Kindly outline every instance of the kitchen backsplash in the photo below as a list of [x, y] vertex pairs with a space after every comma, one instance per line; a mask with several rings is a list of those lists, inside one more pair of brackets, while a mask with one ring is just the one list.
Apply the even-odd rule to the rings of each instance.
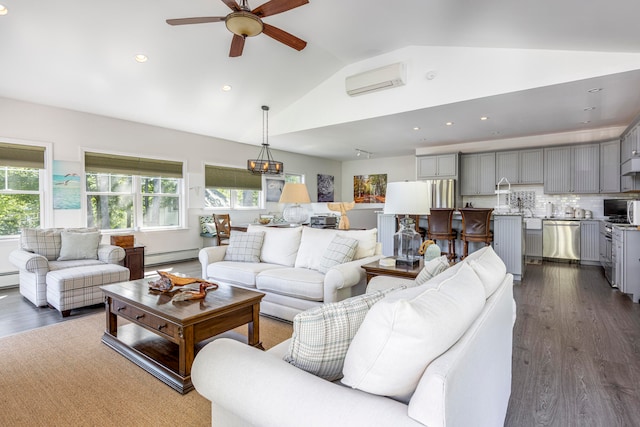
[[[518, 212], [518, 204], [517, 199], [520, 198], [524, 213], [529, 214], [528, 209], [531, 209], [533, 216], [544, 217], [546, 213], [546, 206], [547, 202], [551, 202], [554, 207], [554, 215], [558, 216], [562, 212], [564, 207], [568, 205], [574, 208], [578, 207], [592, 212], [593, 218], [603, 218], [603, 199], [620, 199], [635, 200], [640, 199], [640, 194], [627, 194], [623, 193], [609, 194], [570, 194], [556, 195], [544, 194], [543, 190], [543, 186], [522, 186], [518, 185], [516, 188], [512, 186], [510, 195], [500, 195], [500, 205], [509, 204], [512, 212]], [[463, 196], [463, 206], [470, 202], [474, 207], [493, 208], [498, 204], [497, 195], [491, 196]]]

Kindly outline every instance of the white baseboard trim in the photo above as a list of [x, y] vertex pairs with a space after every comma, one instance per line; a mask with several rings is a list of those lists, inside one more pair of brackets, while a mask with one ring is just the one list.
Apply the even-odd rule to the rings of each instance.
[[17, 287], [19, 286], [19, 274], [17, 271], [15, 272], [0, 273], [0, 288], [4, 288]]

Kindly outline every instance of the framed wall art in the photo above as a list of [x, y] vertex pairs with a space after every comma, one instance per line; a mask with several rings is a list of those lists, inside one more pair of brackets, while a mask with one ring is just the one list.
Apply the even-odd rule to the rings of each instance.
[[334, 175], [317, 174], [317, 202], [334, 202]]
[[372, 175], [358, 175], [354, 176], [354, 201], [357, 203], [384, 203], [385, 199], [387, 182], [387, 174], [374, 174]]
[[284, 179], [272, 178], [265, 178], [265, 186], [266, 202], [279, 202], [285, 182]]

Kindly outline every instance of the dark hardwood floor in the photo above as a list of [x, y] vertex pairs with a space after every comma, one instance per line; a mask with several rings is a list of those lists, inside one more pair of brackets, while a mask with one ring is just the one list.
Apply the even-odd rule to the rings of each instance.
[[[513, 371], [512, 392], [505, 425], [511, 427], [534, 426], [625, 426], [640, 426], [640, 305], [632, 303], [630, 298], [609, 287], [600, 268], [558, 263], [545, 263], [541, 265], [528, 265], [524, 282], [514, 285], [514, 294], [517, 304], [517, 319], [514, 330]], [[102, 311], [102, 305], [73, 311], [70, 317], [63, 319], [57, 311], [49, 308], [37, 308], [20, 296], [17, 289], [0, 290], [0, 337]], [[179, 264], [146, 268], [147, 273], [151, 274], [158, 269], [167, 269], [196, 277], [201, 275], [198, 261], [192, 261]]]

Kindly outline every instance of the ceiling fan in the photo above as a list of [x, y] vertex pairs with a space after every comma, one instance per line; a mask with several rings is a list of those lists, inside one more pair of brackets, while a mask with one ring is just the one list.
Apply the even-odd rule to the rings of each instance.
[[221, 0], [233, 11], [225, 17], [202, 17], [171, 19], [165, 21], [170, 25], [183, 25], [216, 22], [224, 21], [228, 30], [234, 34], [231, 45], [229, 57], [237, 57], [242, 55], [246, 37], [253, 37], [262, 33], [290, 47], [299, 51], [305, 48], [307, 43], [287, 32], [263, 22], [262, 18], [281, 13], [306, 4], [309, 0], [271, 0], [252, 10], [248, 6], [247, 0], [240, 0], [240, 5], [234, 0]]

